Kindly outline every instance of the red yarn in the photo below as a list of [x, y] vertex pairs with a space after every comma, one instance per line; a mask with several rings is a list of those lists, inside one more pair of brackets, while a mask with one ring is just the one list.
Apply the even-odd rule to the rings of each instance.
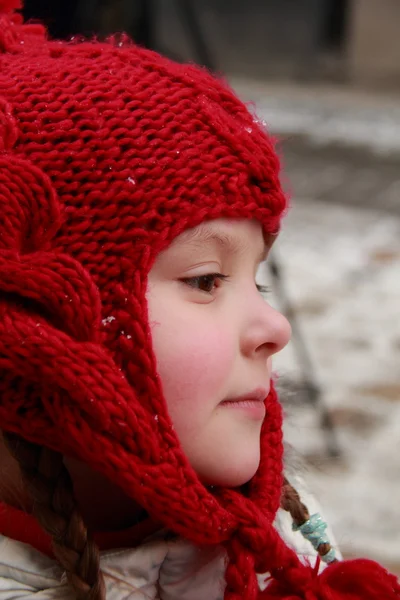
[[21, 14], [15, 11], [22, 9], [22, 0], [0, 0], [0, 53], [5, 52], [13, 54], [20, 54], [23, 50], [40, 45], [40, 41], [45, 37], [46, 31], [42, 25], [38, 24], [23, 24], [23, 18]]
[[13, 12], [16, 10], [21, 10], [22, 8], [22, 0], [0, 0], [0, 16], [3, 12], [3, 14], [8, 14]]
[[330, 565], [318, 576], [311, 567], [300, 569], [292, 574], [286, 573], [286, 580], [272, 582], [260, 596], [260, 600], [372, 600], [398, 600], [400, 596], [400, 585], [398, 579], [372, 560], [360, 559], [348, 561], [337, 562]]
[[[226, 600], [257, 600], [256, 572], [272, 572], [277, 582], [267, 593], [272, 593], [286, 581], [283, 598], [296, 597], [300, 581], [313, 582], [310, 571], [282, 541], [273, 526], [282, 488], [282, 421], [280, 405], [273, 386], [266, 402], [266, 415], [261, 434], [261, 463], [244, 496], [239, 490], [208, 490], [203, 486], [184, 455], [170, 421], [157, 372], [146, 302], [147, 276], [155, 258], [178, 234], [207, 220], [221, 218], [258, 219], [267, 235], [277, 234], [287, 203], [279, 182], [279, 162], [269, 137], [227, 86], [200, 69], [175, 63], [128, 43], [76, 43], [48, 42], [41, 27], [17, 24], [16, 15], [0, 16], [0, 336], [0, 428], [80, 459], [119, 485], [147, 511], [151, 518], [197, 544], [225, 544], [228, 556]], [[19, 6], [19, 2], [0, 3], [3, 13]], [[304, 599], [329, 599], [329, 595], [303, 595]]]

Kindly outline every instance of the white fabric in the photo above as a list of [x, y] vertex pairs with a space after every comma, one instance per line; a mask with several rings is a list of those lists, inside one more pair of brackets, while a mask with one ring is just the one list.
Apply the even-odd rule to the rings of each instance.
[[[183, 539], [171, 539], [170, 536], [158, 534], [135, 549], [124, 549], [101, 552], [101, 566], [107, 589], [107, 600], [223, 600], [224, 586], [225, 554], [221, 548], [211, 548], [199, 549]], [[54, 600], [74, 600], [74, 594], [67, 583], [65, 576], [56, 562], [25, 544], [0, 536], [0, 600]], [[315, 563], [315, 553], [308, 542], [304, 540], [300, 534], [291, 532], [291, 520], [289, 515], [283, 511], [279, 511], [276, 522], [276, 527], [289, 545], [294, 548], [299, 556]], [[318, 511], [318, 507], [312, 497], [302, 492], [306, 505], [313, 511]], [[264, 588], [262, 576], [259, 585]]]

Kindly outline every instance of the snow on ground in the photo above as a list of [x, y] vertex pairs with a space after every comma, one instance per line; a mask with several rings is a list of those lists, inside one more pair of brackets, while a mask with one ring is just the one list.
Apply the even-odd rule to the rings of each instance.
[[357, 91], [351, 88], [329, 87], [314, 85], [275, 84], [271, 82], [256, 82], [244, 79], [232, 79], [231, 83], [241, 97], [245, 100], [256, 104], [258, 117], [264, 120], [269, 130], [282, 136], [286, 134], [303, 136], [311, 143], [324, 146], [337, 143], [354, 147], [367, 148], [375, 154], [389, 156], [394, 153], [398, 155], [400, 151], [400, 109], [397, 97], [391, 97]]
[[326, 106], [321, 110], [320, 103], [311, 97], [302, 103], [293, 105], [290, 100], [274, 99], [262, 102], [258, 106], [258, 112], [270, 127], [281, 134], [290, 133], [288, 134], [306, 135], [314, 144], [338, 143], [344, 143], [348, 145], [366, 147], [376, 153], [388, 154], [400, 151], [400, 109], [396, 108], [383, 112], [368, 108], [359, 109], [355, 108], [345, 110], [338, 114], [333, 107]]
[[[331, 412], [336, 424], [342, 455], [339, 460], [325, 460], [325, 441], [316, 412], [306, 405], [289, 407], [285, 430], [286, 439], [304, 456], [311, 458], [306, 479], [318, 496], [331, 523], [342, 551], [348, 555], [362, 555], [377, 559], [400, 572], [400, 260], [400, 218], [377, 212], [298, 198], [284, 223], [282, 234], [275, 245], [276, 256], [283, 269], [287, 291], [295, 307], [314, 366], [315, 375], [323, 391], [323, 400]], [[295, 380], [299, 375], [299, 366], [291, 343], [275, 360], [275, 371]], [[278, 306], [278, 299], [272, 295], [269, 301]]]

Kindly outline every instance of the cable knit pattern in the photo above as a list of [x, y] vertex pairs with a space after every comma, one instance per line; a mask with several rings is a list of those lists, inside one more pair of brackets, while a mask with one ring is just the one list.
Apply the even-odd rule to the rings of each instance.
[[78, 457], [117, 483], [156, 519], [196, 544], [225, 544], [230, 560], [225, 598], [254, 600], [258, 593], [255, 571], [272, 571], [279, 580], [287, 568], [301, 569], [297, 556], [287, 548], [271, 525], [279, 505], [282, 482], [281, 412], [274, 389], [267, 400], [267, 415], [262, 431], [262, 462], [246, 496], [231, 490], [208, 491], [200, 482], [183, 454], [169, 418], [156, 369], [145, 297], [147, 276], [156, 255], [180, 233], [206, 220], [224, 217], [259, 219], [266, 234], [276, 234], [287, 202], [279, 184], [279, 163], [268, 135], [226, 85], [199, 68], [174, 63], [121, 38], [104, 43], [67, 43], [47, 41], [43, 27], [24, 24], [12, 10], [21, 6], [18, 0], [0, 1], [0, 428], [22, 435], [28, 440]]

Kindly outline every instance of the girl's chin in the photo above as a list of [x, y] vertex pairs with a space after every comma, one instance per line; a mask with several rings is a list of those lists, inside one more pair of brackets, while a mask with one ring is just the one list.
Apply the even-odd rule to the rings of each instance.
[[200, 479], [206, 487], [214, 486], [232, 488], [237, 488], [242, 486], [250, 481], [256, 473], [258, 469], [260, 460], [259, 457], [257, 459], [241, 465], [236, 464], [234, 467], [230, 465], [223, 469], [214, 469], [201, 472], [197, 471]]

